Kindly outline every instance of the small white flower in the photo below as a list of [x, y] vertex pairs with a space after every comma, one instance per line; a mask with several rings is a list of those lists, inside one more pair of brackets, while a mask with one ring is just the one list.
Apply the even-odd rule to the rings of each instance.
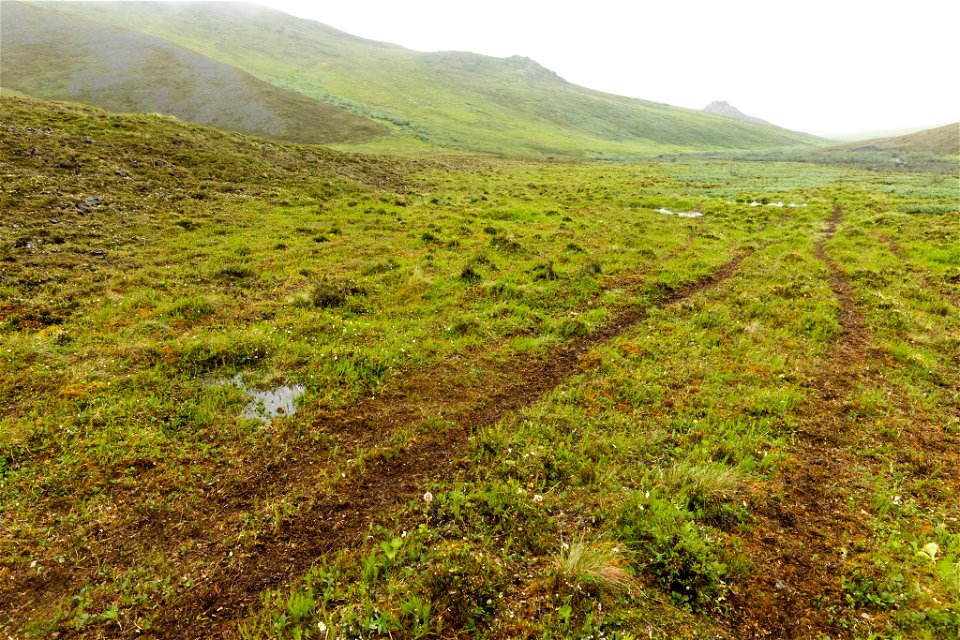
[[543, 496], [538, 494], [535, 494], [533, 498], [534, 502], [535, 502], [539, 503], [543, 501]]
[[326, 632], [327, 628], [327, 627], [323, 621], [319, 621], [317, 625], [318, 629], [322, 632]]
[[423, 500], [427, 503], [429, 503], [433, 500], [433, 496], [431, 492], [425, 492], [423, 496]]

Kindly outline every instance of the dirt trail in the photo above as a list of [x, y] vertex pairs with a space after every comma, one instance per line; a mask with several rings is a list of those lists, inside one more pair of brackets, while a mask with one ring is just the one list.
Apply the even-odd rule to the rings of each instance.
[[847, 497], [856, 492], [850, 446], [857, 439], [845, 417], [843, 404], [855, 383], [864, 373], [868, 347], [863, 318], [855, 306], [852, 287], [838, 265], [825, 253], [824, 244], [832, 237], [841, 218], [842, 208], [836, 206], [823, 234], [816, 241], [814, 253], [829, 269], [829, 285], [839, 304], [840, 335], [830, 357], [811, 384], [813, 398], [805, 405], [806, 418], [790, 463], [771, 492], [782, 497], [770, 499], [756, 511], [757, 523], [743, 539], [756, 569], [745, 593], [735, 600], [730, 620], [737, 638], [812, 638], [828, 632], [832, 637], [843, 637], [846, 633], [823, 615], [817, 602], [842, 602], [840, 578], [844, 543], [862, 532], [864, 525], [848, 508]]
[[[173, 550], [189, 542], [192, 560], [203, 555], [215, 563], [230, 551], [223, 540], [239, 530], [241, 517], [257, 508], [257, 502], [268, 496], [284, 496], [297, 493], [314, 495], [318, 486], [329, 485], [323, 474], [337, 461], [355, 458], [359, 452], [389, 447], [389, 438], [405, 426], [421, 422], [427, 417], [443, 417], [459, 423], [485, 403], [495, 403], [511, 396], [514, 380], [541, 377], [568, 346], [542, 360], [516, 356], [504, 361], [495, 359], [496, 346], [483, 351], [459, 355], [436, 367], [397, 375], [397, 387], [384, 390], [374, 399], [366, 399], [342, 409], [317, 410], [307, 417], [314, 433], [331, 435], [337, 445], [333, 451], [327, 441], [297, 440], [280, 456], [265, 458], [256, 451], [249, 452], [230, 471], [218, 472], [219, 477], [200, 503], [188, 496], [167, 512], [145, 517], [135, 517], [113, 526], [92, 542], [88, 555], [78, 562], [50, 563], [43, 573], [23, 573], [0, 583], [0, 630], [40, 604], [47, 604], [87, 581], [104, 565], [118, 571], [135, 566], [138, 558], [158, 555], [174, 556]], [[601, 291], [619, 288], [634, 290], [645, 282], [645, 272], [626, 271], [602, 282]], [[683, 243], [660, 259], [666, 262], [690, 250], [693, 236], [688, 234]], [[126, 501], [121, 489], [113, 488], [115, 501], [121, 504]], [[578, 311], [586, 311], [599, 297], [599, 293]], [[177, 492], [173, 485], [165, 490]]]
[[179, 601], [159, 614], [149, 637], [176, 638], [218, 638], [235, 636], [235, 622], [259, 603], [259, 596], [264, 589], [281, 586], [295, 580], [322, 554], [339, 549], [359, 546], [379, 514], [422, 493], [424, 484], [431, 478], [441, 475], [463, 450], [472, 429], [491, 424], [507, 413], [532, 404], [575, 371], [583, 355], [596, 346], [614, 338], [643, 320], [651, 309], [665, 307], [720, 283], [736, 273], [741, 263], [753, 251], [744, 251], [703, 281], [674, 290], [650, 307], [634, 307], [591, 335], [557, 350], [542, 361], [509, 372], [510, 384], [492, 390], [472, 406], [463, 407], [448, 417], [456, 426], [424, 437], [393, 457], [384, 457], [369, 463], [361, 477], [350, 477], [339, 484], [333, 498], [321, 499], [284, 524], [280, 530], [241, 557], [236, 557], [208, 582], [184, 594]]
[[[0, 582], [0, 630], [17, 627], [15, 621], [38, 606], [46, 605], [91, 579], [105, 565], [116, 571], [136, 566], [138, 558], [157, 555], [174, 556], [173, 550], [189, 543], [194, 561], [198, 554], [212, 558], [214, 563], [229, 551], [223, 540], [240, 529], [239, 519], [257, 508], [257, 502], [271, 496], [287, 496], [303, 487], [308, 495], [316, 494], [316, 487], [325, 483], [324, 474], [338, 460], [354, 459], [360, 451], [389, 447], [389, 438], [405, 425], [416, 424], [428, 416], [458, 419], [492, 398], [508, 395], [511, 383], [518, 377], [539, 375], [545, 361], [517, 355], [505, 361], [496, 359], [496, 345], [467, 354], [460, 354], [433, 368], [400, 373], [395, 378], [396, 387], [383, 389], [375, 399], [364, 399], [343, 409], [317, 409], [305, 417], [311, 424], [311, 432], [333, 436], [337, 445], [332, 449], [326, 441], [296, 440], [280, 455], [265, 457], [256, 451], [247, 451], [230, 470], [218, 471], [218, 482], [209, 488], [201, 504], [187, 496], [164, 513], [136, 517], [114, 524], [91, 542], [87, 556], [75, 562], [50, 562], [41, 573], [23, 572]], [[629, 270], [601, 280], [600, 293], [617, 288], [635, 290], [645, 282], [647, 272]], [[682, 243], [659, 259], [665, 263], [691, 250], [694, 234], [692, 229]], [[587, 312], [600, 297], [598, 292], [577, 311]], [[121, 489], [113, 488], [115, 501], [123, 505], [126, 499]], [[172, 486], [165, 491], [177, 493], [178, 487]]]

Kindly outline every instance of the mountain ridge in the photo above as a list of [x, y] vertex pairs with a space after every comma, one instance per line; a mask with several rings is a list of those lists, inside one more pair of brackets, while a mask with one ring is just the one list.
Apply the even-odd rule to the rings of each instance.
[[467, 52], [418, 52], [395, 45], [364, 39], [322, 24], [258, 6], [239, 3], [50, 3], [42, 7], [65, 14], [142, 32], [240, 70], [274, 86], [338, 107], [388, 128], [390, 134], [341, 142], [351, 150], [408, 152], [434, 148], [497, 154], [594, 158], [613, 158], [695, 150], [753, 149], [824, 144], [820, 138], [767, 125], [741, 122], [649, 101], [612, 95], [574, 85], [527, 57], [494, 58]]

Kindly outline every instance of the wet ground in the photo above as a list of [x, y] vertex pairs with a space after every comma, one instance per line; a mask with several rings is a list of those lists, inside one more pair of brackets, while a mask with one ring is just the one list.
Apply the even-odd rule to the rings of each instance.
[[657, 212], [670, 215], [676, 215], [680, 217], [689, 218], [703, 217], [703, 214], [699, 212], [675, 212], [671, 210], [664, 208], [659, 208]]
[[228, 384], [243, 390], [249, 400], [244, 409], [244, 416], [248, 418], [255, 418], [268, 422], [275, 418], [294, 414], [296, 410], [296, 399], [304, 392], [305, 388], [302, 384], [284, 385], [271, 389], [259, 389], [247, 387], [241, 376], [237, 374], [231, 378], [219, 380], [216, 384]]

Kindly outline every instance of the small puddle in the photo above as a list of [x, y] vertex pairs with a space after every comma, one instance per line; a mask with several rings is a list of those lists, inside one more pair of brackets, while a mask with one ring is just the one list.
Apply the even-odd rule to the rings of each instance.
[[749, 202], [749, 206], [754, 207], [761, 206], [782, 207], [786, 206], [791, 208], [800, 207], [806, 207], [808, 203], [793, 203], [775, 202], [763, 203], [755, 201]]
[[663, 214], [672, 215], [676, 215], [680, 217], [689, 218], [703, 217], [703, 214], [699, 212], [675, 212], [665, 208], [661, 208], [656, 211]]
[[214, 384], [231, 385], [243, 390], [249, 401], [244, 409], [244, 417], [258, 419], [268, 423], [274, 418], [291, 415], [296, 412], [296, 399], [306, 390], [302, 384], [286, 385], [267, 390], [251, 389], [243, 383], [241, 376], [237, 374], [231, 378], [221, 379]]

